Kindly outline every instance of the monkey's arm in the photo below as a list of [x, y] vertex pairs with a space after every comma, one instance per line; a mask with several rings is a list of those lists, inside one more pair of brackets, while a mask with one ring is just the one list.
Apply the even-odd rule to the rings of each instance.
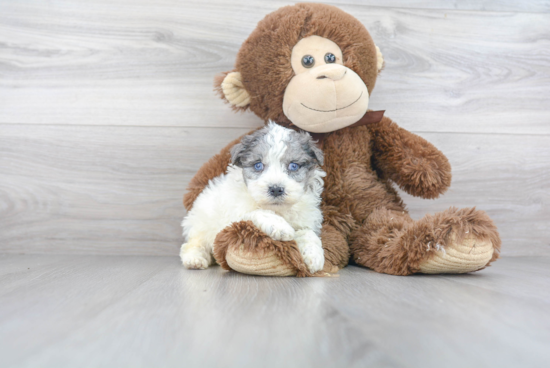
[[436, 198], [447, 190], [451, 182], [451, 167], [445, 155], [426, 140], [400, 127], [388, 118], [384, 117], [379, 123], [369, 125], [373, 144], [372, 153], [374, 167], [384, 176], [394, 181], [402, 189], [411, 195], [429, 199]]
[[207, 185], [209, 181], [227, 172], [227, 168], [231, 161], [230, 149], [242, 139], [238, 138], [230, 143], [217, 154], [211, 158], [202, 166], [188, 184], [187, 192], [184, 196], [183, 201], [184, 206], [188, 211], [192, 209], [193, 203]]

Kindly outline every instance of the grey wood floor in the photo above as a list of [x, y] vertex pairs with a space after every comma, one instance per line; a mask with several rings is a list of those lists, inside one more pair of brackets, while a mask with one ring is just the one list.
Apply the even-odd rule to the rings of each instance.
[[550, 257], [508, 257], [482, 272], [467, 275], [399, 277], [380, 274], [354, 266], [346, 267], [337, 278], [266, 278], [241, 275], [215, 267], [204, 271], [184, 270], [176, 257], [53, 255], [2, 255], [0, 261], [0, 367], [390, 367], [547, 367], [550, 360]]

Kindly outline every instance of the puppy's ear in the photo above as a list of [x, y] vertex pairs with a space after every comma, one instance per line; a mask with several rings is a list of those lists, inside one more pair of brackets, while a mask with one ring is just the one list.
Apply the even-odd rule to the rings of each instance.
[[239, 143], [232, 147], [230, 151], [231, 155], [231, 160], [232, 164], [238, 167], [242, 168], [242, 164], [241, 159], [243, 155], [245, 148], [244, 144], [243, 143]]
[[214, 89], [220, 96], [224, 100], [231, 105], [233, 109], [243, 111], [247, 109], [250, 103], [250, 95], [243, 85], [241, 73], [237, 71], [233, 71], [231, 72], [224, 72], [214, 78]]
[[307, 138], [306, 142], [303, 147], [307, 154], [316, 161], [319, 166], [322, 166], [324, 163], [324, 156], [323, 152], [316, 144], [316, 143], [308, 133], [304, 133], [307, 137]]
[[242, 137], [241, 142], [235, 145], [230, 151], [232, 159], [232, 164], [242, 168], [243, 166], [242, 160], [246, 158], [247, 153], [258, 144], [261, 139], [267, 132], [267, 128], [264, 127], [246, 136]]

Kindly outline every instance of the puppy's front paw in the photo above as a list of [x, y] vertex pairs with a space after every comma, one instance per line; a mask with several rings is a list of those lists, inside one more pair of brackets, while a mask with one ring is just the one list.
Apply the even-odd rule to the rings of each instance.
[[284, 241], [289, 241], [295, 238], [295, 230], [285, 221], [279, 221], [276, 223], [272, 224], [266, 233], [270, 237], [275, 240]]
[[208, 260], [203, 253], [194, 249], [186, 249], [186, 244], [184, 244], [181, 251], [180, 256], [183, 266], [188, 269], [207, 269], [210, 264], [210, 260]]
[[283, 241], [289, 241], [295, 238], [295, 231], [284, 218], [268, 210], [256, 210], [244, 217], [244, 220], [250, 220], [263, 232], [274, 240]]
[[314, 273], [323, 269], [325, 260], [324, 255], [324, 251], [322, 247], [322, 243], [320, 239], [313, 231], [309, 230], [301, 230], [296, 232], [296, 236], [295, 240], [299, 248], [301, 254], [306, 265], [311, 273]]
[[301, 252], [302, 256], [306, 265], [311, 273], [314, 273], [323, 269], [324, 265], [325, 258], [324, 257], [324, 253], [322, 247], [320, 250], [316, 247], [309, 247]]
[[257, 217], [254, 222], [258, 228], [271, 238], [275, 240], [282, 241], [289, 241], [295, 238], [295, 231], [282, 217], [275, 215]]
[[182, 261], [184, 267], [188, 269], [207, 269], [208, 267], [208, 260], [207, 260], [203, 257], [199, 255], [197, 256], [189, 255], [185, 255], [181, 257]]

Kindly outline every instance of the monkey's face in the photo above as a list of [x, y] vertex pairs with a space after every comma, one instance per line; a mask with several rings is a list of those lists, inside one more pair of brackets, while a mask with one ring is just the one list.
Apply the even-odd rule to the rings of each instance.
[[350, 125], [359, 120], [367, 111], [369, 99], [369, 95], [367, 87], [360, 77], [351, 69], [343, 65], [343, 58], [341, 49], [333, 41], [314, 35], [302, 39], [292, 48], [291, 61], [292, 68], [295, 74], [285, 90], [283, 102], [283, 111], [286, 116], [293, 124], [306, 131], [317, 133], [334, 131]]
[[293, 125], [313, 133], [331, 132], [353, 124], [361, 119], [367, 111], [368, 103], [378, 75], [384, 64], [382, 55], [366, 29], [357, 19], [335, 7], [322, 4], [303, 3], [284, 7], [266, 16], [243, 44], [238, 54], [235, 69], [216, 79], [216, 87], [221, 96], [236, 110], [250, 110], [265, 121], [272, 120], [282, 125], [289, 126]]

